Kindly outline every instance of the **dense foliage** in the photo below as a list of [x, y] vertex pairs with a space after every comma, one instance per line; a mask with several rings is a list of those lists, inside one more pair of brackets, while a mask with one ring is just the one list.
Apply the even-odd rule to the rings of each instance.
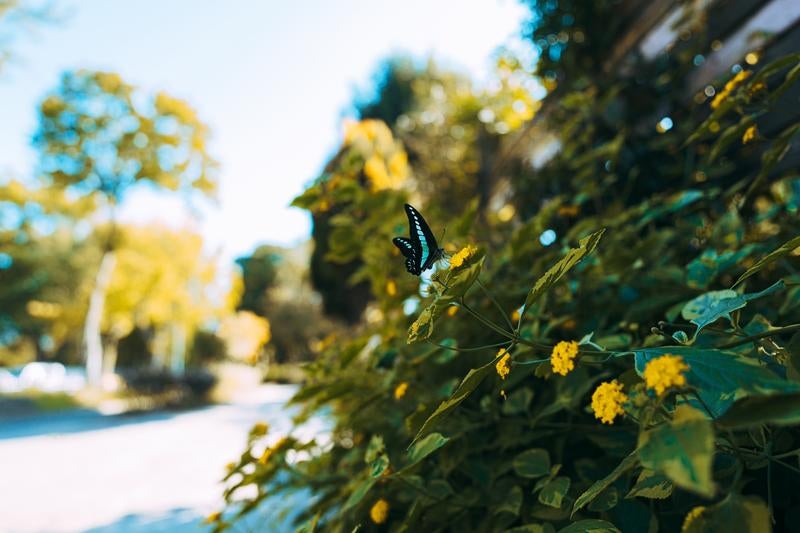
[[[526, 144], [525, 128], [536, 105], [511, 97], [508, 116], [519, 119], [515, 129], [493, 105], [518, 87], [513, 78], [493, 94], [422, 78], [423, 92], [391, 128], [370, 119], [351, 126], [337, 158], [295, 203], [315, 213], [330, 213], [325, 261], [353, 265], [348, 283], [366, 283], [374, 300], [366, 309], [363, 323], [328, 339], [293, 402], [301, 407], [298, 425], [311, 416], [333, 413], [332, 434], [309, 440], [299, 432], [275, 441], [261, 424], [252, 429], [248, 446], [228, 474], [230, 511], [211, 518], [220, 529], [261, 505], [275, 506], [286, 491], [310, 489], [313, 496], [302, 513], [304, 530], [479, 531], [577, 532], [582, 531], [790, 531], [800, 529], [800, 467], [800, 292], [798, 219], [800, 176], [780, 164], [800, 124], [769, 121], [800, 76], [800, 54], [780, 58], [751, 72], [738, 66], [716, 85], [716, 97], [680, 98], [700, 40], [639, 68], [637, 76], [589, 77], [563, 85], [546, 100], [547, 115], [534, 123], [558, 148], [534, 167], [502, 150], [504, 135]], [[408, 200], [421, 209], [436, 232], [446, 226], [449, 258], [428, 281], [409, 276], [390, 238], [407, 232], [402, 204]], [[474, 185], [484, 164], [492, 171], [485, 198], [479, 184], [457, 206], [447, 168], [461, 167]], [[240, 487], [258, 492], [240, 501]], [[501, 69], [525, 72], [502, 61]]]

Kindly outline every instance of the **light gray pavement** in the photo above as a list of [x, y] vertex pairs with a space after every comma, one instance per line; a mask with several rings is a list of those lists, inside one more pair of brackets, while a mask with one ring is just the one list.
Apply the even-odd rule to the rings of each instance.
[[[185, 412], [171, 412], [107, 417], [91, 412], [77, 411], [33, 419], [0, 420], [0, 533], [65, 532], [123, 533], [204, 531], [209, 528], [202, 525], [203, 518], [221, 507], [222, 479], [227, 463], [237, 458], [244, 448], [248, 431], [256, 421], [265, 421], [271, 425], [270, 436], [285, 434], [290, 426], [290, 414], [284, 404], [294, 391], [293, 386], [265, 385], [244, 401]], [[289, 528], [262, 514], [244, 528], [250, 531], [283, 531]], [[305, 435], [324, 431], [323, 425], [319, 420], [305, 429]]]

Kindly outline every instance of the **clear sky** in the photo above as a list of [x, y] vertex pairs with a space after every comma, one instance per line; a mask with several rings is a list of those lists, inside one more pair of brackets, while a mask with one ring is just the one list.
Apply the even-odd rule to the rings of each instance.
[[129, 82], [149, 91], [163, 90], [187, 100], [212, 129], [211, 153], [221, 162], [219, 205], [202, 209], [202, 220], [191, 216], [178, 199], [144, 190], [127, 198], [123, 217], [129, 221], [161, 220], [174, 225], [188, 224], [201, 229], [211, 247], [229, 257], [244, 254], [261, 242], [290, 245], [308, 237], [311, 222], [305, 213], [287, 205], [315, 177], [340, 140], [342, 116], [357, 89], [366, 89], [379, 61], [395, 53], [407, 53], [422, 59], [432, 54], [439, 62], [456, 67], [480, 79], [486, 75], [494, 48], [517, 36], [525, 11], [516, 0], [339, 0], [264, 1], [159, 0], [64, 0], [55, 3], [58, 12], [67, 14], [61, 22], [33, 27], [33, 33], [20, 34], [13, 44], [14, 60], [0, 76], [0, 175], [29, 177], [36, 159], [29, 140], [35, 128], [35, 107], [45, 92], [56, 85], [61, 71], [77, 68], [114, 70]]

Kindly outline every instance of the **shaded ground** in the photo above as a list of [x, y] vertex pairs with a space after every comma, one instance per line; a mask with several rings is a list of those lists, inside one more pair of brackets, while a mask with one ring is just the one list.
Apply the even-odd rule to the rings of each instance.
[[[293, 386], [267, 385], [246, 400], [233, 405], [217, 406], [186, 412], [153, 413], [144, 415], [107, 417], [91, 412], [77, 411], [26, 419], [0, 421], [0, 530], [11, 533], [91, 531], [95, 533], [201, 531], [202, 518], [221, 507], [221, 487], [218, 481], [224, 476], [224, 465], [238, 456], [244, 447], [247, 432], [256, 421], [267, 421], [275, 433], [285, 433], [289, 427], [289, 413], [282, 405], [294, 390]], [[261, 531], [286, 531], [288, 526], [267, 515], [253, 518], [247, 529]], [[322, 431], [322, 423], [314, 423], [308, 431]]]

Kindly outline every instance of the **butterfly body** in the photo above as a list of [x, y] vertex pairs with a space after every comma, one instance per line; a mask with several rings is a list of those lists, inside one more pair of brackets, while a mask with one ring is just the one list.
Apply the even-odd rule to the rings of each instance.
[[423, 272], [433, 267], [436, 262], [444, 256], [444, 250], [440, 248], [430, 228], [420, 213], [411, 205], [405, 204], [404, 208], [409, 222], [409, 238], [395, 237], [392, 242], [400, 249], [406, 259], [406, 268], [409, 273], [419, 276]]

